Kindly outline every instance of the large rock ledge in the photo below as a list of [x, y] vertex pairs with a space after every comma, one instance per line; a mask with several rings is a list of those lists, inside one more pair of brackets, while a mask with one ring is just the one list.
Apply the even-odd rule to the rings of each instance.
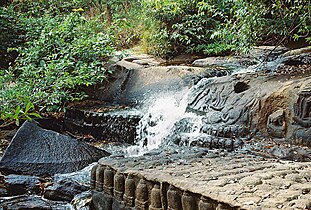
[[104, 158], [93, 168], [91, 186], [93, 190], [93, 201], [96, 209], [160, 209], [192, 210], [229, 209], [311, 209], [311, 163], [306, 163], [268, 159], [239, 152], [227, 153], [219, 153], [211, 151], [186, 153], [180, 152], [167, 151], [157, 155], [134, 158]]

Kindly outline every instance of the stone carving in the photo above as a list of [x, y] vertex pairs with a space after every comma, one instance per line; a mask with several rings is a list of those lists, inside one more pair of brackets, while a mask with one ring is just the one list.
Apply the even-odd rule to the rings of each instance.
[[167, 196], [168, 210], [178, 210], [182, 209], [181, 202], [181, 198], [178, 192], [177, 191], [177, 190], [174, 186], [170, 185], [169, 190], [167, 192]]
[[292, 137], [296, 143], [304, 145], [311, 146], [311, 140], [310, 142], [311, 136], [311, 83], [308, 83], [298, 94], [298, 98], [296, 103], [294, 105], [294, 115], [293, 119], [296, 124], [296, 127], [293, 133]]
[[96, 177], [97, 167], [100, 165], [96, 164], [91, 170], [90, 186], [91, 189], [95, 189], [96, 183]]
[[[175, 124], [175, 134], [175, 143], [180, 145], [201, 146], [211, 148], [222, 148], [230, 150], [233, 150], [242, 146], [243, 144], [243, 139], [251, 138], [251, 133], [254, 128], [252, 118], [259, 103], [259, 99], [253, 95], [249, 77], [242, 78], [235, 76], [228, 76], [228, 77], [208, 79], [202, 79], [198, 84], [193, 87], [189, 97], [189, 103], [187, 109], [188, 112], [193, 112], [201, 116], [202, 121], [202, 125], [195, 125], [195, 119], [193, 124], [189, 119], [184, 119]], [[196, 130], [197, 135], [193, 136], [194, 130]], [[195, 127], [199, 127], [199, 129], [194, 129]]]
[[210, 199], [207, 198], [203, 196], [201, 196], [201, 198], [199, 202], [199, 210], [214, 210], [215, 208]]
[[125, 190], [124, 197], [125, 205], [128, 207], [134, 207], [135, 195], [135, 182], [132, 175], [130, 174], [129, 174], [126, 179], [125, 184]]
[[[190, 145], [202, 146], [210, 148], [223, 148], [232, 150], [242, 145], [245, 140], [251, 140], [255, 135], [276, 138], [281, 138], [289, 142], [306, 145], [311, 145], [311, 88], [310, 77], [300, 79], [293, 76], [290, 81], [286, 76], [278, 78], [278, 82], [276, 82], [275, 77], [270, 75], [264, 77], [254, 73], [250, 74], [233, 75], [219, 78], [202, 79], [198, 84], [193, 87], [189, 97], [188, 112], [193, 112], [201, 116], [202, 122], [200, 129], [194, 129], [196, 125], [187, 119], [183, 119], [177, 123], [174, 135], [181, 133], [178, 138], [175, 138], [175, 143], [183, 145]], [[293, 96], [297, 94], [298, 98], [297, 101], [293, 100]], [[187, 134], [195, 133], [196, 130], [197, 136], [194, 137]]]
[[107, 195], [111, 195], [112, 197], [113, 193], [114, 179], [114, 172], [110, 169], [112, 168], [107, 167], [104, 171], [104, 181], [103, 190]]
[[148, 191], [146, 181], [143, 179], [141, 179], [138, 184], [137, 187], [136, 191], [135, 208], [138, 210], [147, 210], [148, 208]]
[[95, 178], [96, 176], [95, 188], [97, 191], [101, 191], [103, 190], [104, 178], [104, 167], [100, 166], [98, 166], [94, 167], [93, 169], [95, 168], [96, 172]]
[[114, 196], [118, 201], [122, 201], [123, 199], [124, 190], [125, 186], [124, 186], [125, 184], [124, 175], [120, 173], [117, 173], [114, 177]]
[[[127, 210], [131, 209], [142, 210], [162, 210], [166, 209], [171, 210], [202, 210], [225, 209], [231, 209], [225, 204], [216, 202], [216, 201], [206, 197], [198, 195], [188, 191], [184, 191], [172, 185], [167, 185], [167, 183], [161, 183], [154, 181], [150, 181], [139, 177], [135, 174], [128, 174], [126, 175], [119, 171], [114, 174], [113, 170], [109, 167], [104, 165], [99, 164], [93, 167], [92, 178], [93, 179], [92, 183], [99, 183], [104, 182], [104, 187], [102, 188], [92, 185], [93, 195], [93, 201], [96, 209], [115, 210], [113, 209]], [[113, 196], [105, 189], [106, 185], [112, 186]], [[111, 185], [111, 178], [113, 178], [113, 185]], [[104, 181], [99, 181], [103, 178], [104, 176]]]
[[283, 109], [279, 109], [281, 110], [278, 110], [269, 115], [267, 123], [267, 131], [271, 136], [280, 138], [284, 138], [286, 133], [286, 125], [285, 116], [285, 112]]
[[[205, 124], [213, 125], [216, 124], [225, 127], [232, 125], [237, 126], [242, 125], [249, 129], [251, 125], [249, 120], [251, 116], [251, 112], [254, 107], [258, 102], [258, 99], [255, 97], [248, 97], [245, 93], [249, 88], [248, 82], [240, 81], [238, 79], [227, 77], [227, 79], [222, 82], [221, 78], [213, 80], [212, 79], [202, 80], [200, 82], [194, 89], [190, 97], [191, 99], [188, 108], [189, 111], [193, 111], [205, 115], [204, 120]], [[231, 132], [234, 137], [235, 134]]]
[[298, 97], [299, 96], [296, 104], [294, 105], [294, 109], [295, 115], [293, 118], [295, 122], [303, 127], [307, 128], [311, 127], [311, 89], [307, 88], [309, 89], [305, 89], [298, 93]]
[[163, 208], [162, 209], [162, 204], [161, 195], [160, 186], [159, 184], [155, 184], [152, 189], [151, 192], [150, 198], [151, 200], [149, 209], [152, 210], [162, 210]]
[[185, 210], [193, 210], [195, 205], [195, 201], [193, 195], [192, 197], [191, 193], [185, 191], [182, 196], [182, 209]]

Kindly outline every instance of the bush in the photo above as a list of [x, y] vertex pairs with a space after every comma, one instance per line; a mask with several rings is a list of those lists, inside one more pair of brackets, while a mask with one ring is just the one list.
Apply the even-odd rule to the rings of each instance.
[[14, 52], [8, 52], [8, 49], [16, 47], [22, 44], [24, 39], [23, 33], [23, 29], [14, 13], [13, 8], [0, 7], [0, 44], [1, 42], [0, 49], [0, 70], [8, 68], [9, 64], [13, 62], [16, 58], [17, 57], [17, 53], [13, 51]]
[[202, 51], [202, 46], [206, 46], [211, 43], [210, 41], [210, 37], [213, 31], [218, 24], [221, 18], [216, 15], [218, 14], [213, 14], [213, 9], [210, 7], [202, 7], [202, 2], [197, 0], [195, 1], [178, 0], [174, 1], [156, 0], [158, 1], [145, 1], [147, 14], [152, 17], [157, 25], [157, 30], [154, 30], [151, 35], [152, 43], [158, 43], [158, 46], [155, 46], [155, 49], [163, 49], [157, 54], [168, 55], [183, 52], [187, 52], [194, 53]]
[[94, 1], [93, 4], [95, 7], [100, 8], [100, 12], [102, 21], [106, 23], [107, 30], [114, 36], [116, 48], [119, 50], [132, 47], [140, 41], [142, 30], [144, 14], [142, 9], [142, 5], [141, 1], [137, 0], [131, 0], [133, 1], [125, 0], [102, 0], [100, 1]]
[[[83, 9], [75, 9], [75, 12], [55, 15], [49, 12], [37, 17], [19, 13], [14, 15], [19, 16], [19, 21], [26, 32], [26, 42], [22, 46], [10, 50], [20, 53], [14, 65], [1, 72], [0, 77], [0, 102], [1, 118], [4, 120], [16, 119], [16, 113], [21, 114], [30, 112], [34, 109], [38, 111], [55, 111], [60, 110], [66, 101], [71, 101], [83, 98], [86, 95], [81, 91], [81, 87], [92, 85], [104, 81], [108, 73], [105, 67], [107, 58], [113, 51], [113, 38], [108, 34], [102, 31], [104, 25], [96, 19], [88, 20], [81, 15]], [[26, 110], [28, 104], [32, 104], [28, 106], [30, 110]]]

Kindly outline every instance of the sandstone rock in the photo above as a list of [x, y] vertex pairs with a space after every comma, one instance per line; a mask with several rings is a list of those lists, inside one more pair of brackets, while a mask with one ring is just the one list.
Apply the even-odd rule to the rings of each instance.
[[68, 136], [63, 135], [53, 131], [46, 130], [41, 128], [34, 122], [30, 122], [26, 121], [17, 132], [1, 160], [0, 165], [0, 170], [9, 173], [18, 173], [41, 176], [42, 175], [52, 175], [58, 173], [66, 173], [76, 171], [83, 168], [102, 157], [109, 155], [110, 154], [105, 151], [78, 141]]
[[269, 115], [267, 123], [267, 130], [270, 135], [274, 137], [282, 138], [285, 137], [286, 128], [285, 121], [285, 113], [283, 109], [280, 109]]
[[[149, 209], [158, 209], [170, 207], [174, 209], [182, 209], [192, 203], [192, 209], [262, 209], [275, 209], [280, 208], [289, 209], [293, 206], [297, 209], [305, 209], [310, 206], [310, 186], [311, 166], [309, 162], [304, 163], [292, 161], [281, 161], [274, 159], [268, 159], [244, 153], [240, 151], [224, 154], [214, 151], [210, 151], [203, 156], [196, 157], [191, 155], [191, 150], [185, 152], [181, 147], [176, 150], [177, 154], [170, 152], [167, 146], [166, 151], [158, 155], [133, 158], [112, 159], [111, 157], [102, 158], [94, 169], [92, 176], [93, 202], [96, 209], [115, 209], [116, 203], [125, 205], [127, 209], [131, 207], [142, 209], [143, 205], [149, 205]], [[107, 181], [107, 169], [111, 172], [115, 183], [112, 187]], [[178, 164], [178, 160], [184, 160], [185, 164]], [[108, 190], [114, 194], [110, 195], [106, 194]], [[163, 162], [159, 164], [160, 158]], [[196, 149], [192, 148], [192, 153]]]
[[192, 63], [193, 66], [198, 67], [218, 66], [222, 66], [226, 67], [235, 68], [243, 66], [247, 66], [256, 64], [256, 62], [246, 58], [238, 57], [209, 57], [205, 58], [196, 60]]
[[125, 65], [118, 63], [112, 67], [114, 72], [114, 74], [109, 78], [107, 83], [99, 88], [90, 91], [90, 95], [92, 95], [96, 98], [102, 100], [119, 104], [134, 104], [141, 103], [152, 96], [161, 93], [166, 93], [175, 92], [184, 88], [191, 86], [201, 78], [205, 76], [209, 69], [185, 66], [156, 66], [146, 67], [133, 63], [123, 61], [131, 64]]
[[311, 89], [311, 77], [307, 75], [303, 78], [293, 76], [289, 78], [288, 75], [280, 76], [276, 79], [275, 76], [261, 76], [254, 73], [252, 74], [241, 74], [210, 79], [202, 79], [198, 84], [194, 86], [189, 96], [189, 104], [187, 110], [202, 115], [204, 123], [202, 131], [208, 134], [223, 137], [228, 137], [232, 136], [240, 138], [250, 138], [257, 134], [263, 135], [267, 137], [286, 138], [287, 142], [301, 144], [311, 146], [311, 120], [309, 113], [311, 109], [310, 101]]
[[305, 53], [310, 53], [311, 51], [311, 47], [309, 46], [310, 47], [301, 48], [288, 51], [282, 55], [287, 56], [297, 55]]

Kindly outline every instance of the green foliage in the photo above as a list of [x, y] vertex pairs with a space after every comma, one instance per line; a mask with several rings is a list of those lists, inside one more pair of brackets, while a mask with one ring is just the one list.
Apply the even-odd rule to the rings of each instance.
[[35, 111], [56, 111], [62, 108], [63, 102], [81, 99], [86, 95], [80, 89], [85, 86], [89, 86], [104, 81], [109, 73], [105, 67], [108, 56], [114, 51], [113, 38], [108, 34], [103, 32], [104, 25], [95, 18], [89, 20], [83, 17], [81, 9], [76, 9], [75, 12], [54, 14], [49, 12], [36, 16], [30, 16], [29, 13], [16, 13], [15, 15], [19, 17], [19, 22], [25, 32], [26, 42], [19, 47], [9, 48], [12, 51], [16, 51], [20, 54], [13, 65], [0, 73], [0, 102], [1, 118], [6, 121], [14, 120], [18, 123], [20, 119], [38, 116]]
[[197, 0], [195, 1], [178, 0], [174, 1], [158, 0], [154, 1], [145, 1], [147, 14], [152, 17], [158, 26], [158, 30], [152, 31], [154, 32], [151, 36], [155, 43], [160, 44], [154, 48], [163, 50], [157, 54], [171, 54], [181, 52], [190, 52], [192, 53], [201, 51], [201, 46], [207, 46], [210, 42], [209, 38], [214, 29], [219, 22], [217, 15], [214, 18], [213, 9], [210, 7], [202, 7], [202, 2]]
[[32, 112], [30, 111], [34, 110], [34, 106], [31, 102], [27, 102], [25, 109], [23, 111], [19, 105], [14, 109], [14, 113], [5, 113], [7, 114], [1, 113], [1, 119], [4, 120], [14, 120], [17, 126], [21, 125], [20, 124], [20, 120], [27, 120], [31, 121], [33, 117], [37, 118], [41, 118], [41, 116], [36, 112]]
[[0, 61], [0, 69], [3, 69], [8, 67], [9, 63], [14, 61], [17, 56], [17, 53], [13, 51], [12, 52], [8, 52], [9, 47], [10, 48], [16, 47], [19, 45], [23, 43], [24, 36], [23, 35], [23, 29], [18, 20], [14, 15], [14, 13], [13, 8], [9, 7], [11, 8], [0, 7]]
[[144, 14], [142, 11], [142, 6], [141, 1], [137, 0], [101, 0], [100, 3], [104, 9], [102, 14], [106, 19], [103, 20], [106, 21], [108, 28], [107, 28], [114, 37], [115, 39], [115, 44], [117, 49], [122, 49], [131, 47], [139, 42], [143, 28], [143, 23]]
[[296, 40], [300, 38], [308, 38], [310, 30], [310, 1], [302, 0], [276, 0], [272, 1], [268, 0], [254, 0], [250, 1], [244, 0], [197, 0], [193, 1], [179, 0], [170, 1], [162, 0], [146, 1], [144, 3], [148, 14], [157, 26], [155, 30], [148, 28], [149, 33], [147, 38], [148, 48], [158, 50], [156, 54], [163, 55], [190, 52], [202, 52], [212, 55], [234, 53], [245, 53], [259, 41], [269, 44], [283, 44], [292, 39]]

